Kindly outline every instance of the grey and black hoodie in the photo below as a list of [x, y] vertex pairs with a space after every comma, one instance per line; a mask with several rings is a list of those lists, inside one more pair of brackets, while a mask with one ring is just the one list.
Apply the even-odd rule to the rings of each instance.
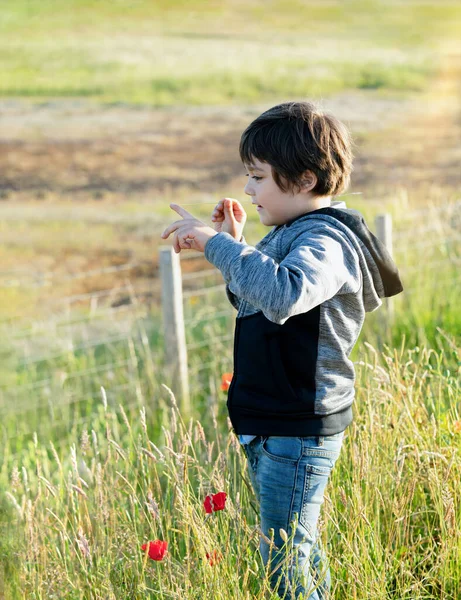
[[228, 394], [228, 411], [235, 432], [240, 435], [291, 436], [331, 435], [343, 431], [352, 421], [355, 372], [349, 356], [362, 328], [366, 312], [374, 311], [382, 304], [381, 298], [395, 295], [403, 290], [397, 269], [384, 245], [369, 231], [359, 212], [345, 208], [330, 207], [312, 211], [280, 226], [276, 226], [254, 247], [237, 241], [227, 233], [219, 233], [209, 240], [205, 248], [205, 257], [223, 273], [230, 301], [237, 310], [234, 346], [234, 374]]

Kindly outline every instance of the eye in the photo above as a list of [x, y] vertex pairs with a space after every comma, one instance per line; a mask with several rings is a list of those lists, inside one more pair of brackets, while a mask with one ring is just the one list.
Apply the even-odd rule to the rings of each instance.
[[[258, 181], [262, 180], [262, 177], [257, 176], [253, 175], [252, 174], [251, 178], [256, 181]], [[244, 175], [247, 177], [249, 177], [249, 174]]]

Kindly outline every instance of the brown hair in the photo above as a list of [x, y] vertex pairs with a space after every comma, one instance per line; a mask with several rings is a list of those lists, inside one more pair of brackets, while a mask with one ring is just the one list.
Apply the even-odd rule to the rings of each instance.
[[239, 151], [242, 162], [247, 165], [251, 165], [254, 158], [271, 165], [274, 181], [283, 192], [299, 191], [303, 184], [303, 175], [307, 169], [311, 171], [317, 176], [317, 183], [312, 193], [318, 196], [337, 195], [346, 189], [349, 184], [352, 167], [352, 141], [348, 130], [345, 125], [333, 116], [320, 111], [310, 102], [290, 102], [277, 105], [263, 113], [252, 122], [242, 134]]

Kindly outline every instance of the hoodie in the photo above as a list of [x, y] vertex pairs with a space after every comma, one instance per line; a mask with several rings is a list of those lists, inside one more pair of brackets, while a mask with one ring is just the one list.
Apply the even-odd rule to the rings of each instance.
[[230, 301], [238, 311], [234, 339], [234, 372], [227, 403], [230, 419], [237, 435], [290, 436], [332, 435], [344, 430], [352, 420], [355, 374], [353, 364], [349, 357], [362, 327], [366, 313], [376, 310], [382, 303], [382, 298], [396, 295], [403, 290], [397, 269], [385, 247], [368, 229], [360, 213], [346, 208], [329, 207], [313, 211], [274, 228], [254, 247], [237, 241], [227, 233], [219, 233], [208, 241], [205, 248], [205, 257], [221, 271], [227, 284], [226, 290]]

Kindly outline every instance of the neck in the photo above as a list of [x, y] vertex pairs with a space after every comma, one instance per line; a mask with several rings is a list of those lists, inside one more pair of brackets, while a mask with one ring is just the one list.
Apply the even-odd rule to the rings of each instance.
[[319, 209], [329, 207], [331, 206], [331, 197], [312, 197], [310, 198], [304, 198], [302, 202], [298, 204], [296, 209], [287, 221], [288, 222], [292, 222], [302, 216]]
[[331, 197], [327, 196], [329, 197], [316, 197], [309, 199], [309, 200], [306, 207], [307, 208], [306, 212], [310, 212], [318, 209], [327, 207], [331, 206]]

